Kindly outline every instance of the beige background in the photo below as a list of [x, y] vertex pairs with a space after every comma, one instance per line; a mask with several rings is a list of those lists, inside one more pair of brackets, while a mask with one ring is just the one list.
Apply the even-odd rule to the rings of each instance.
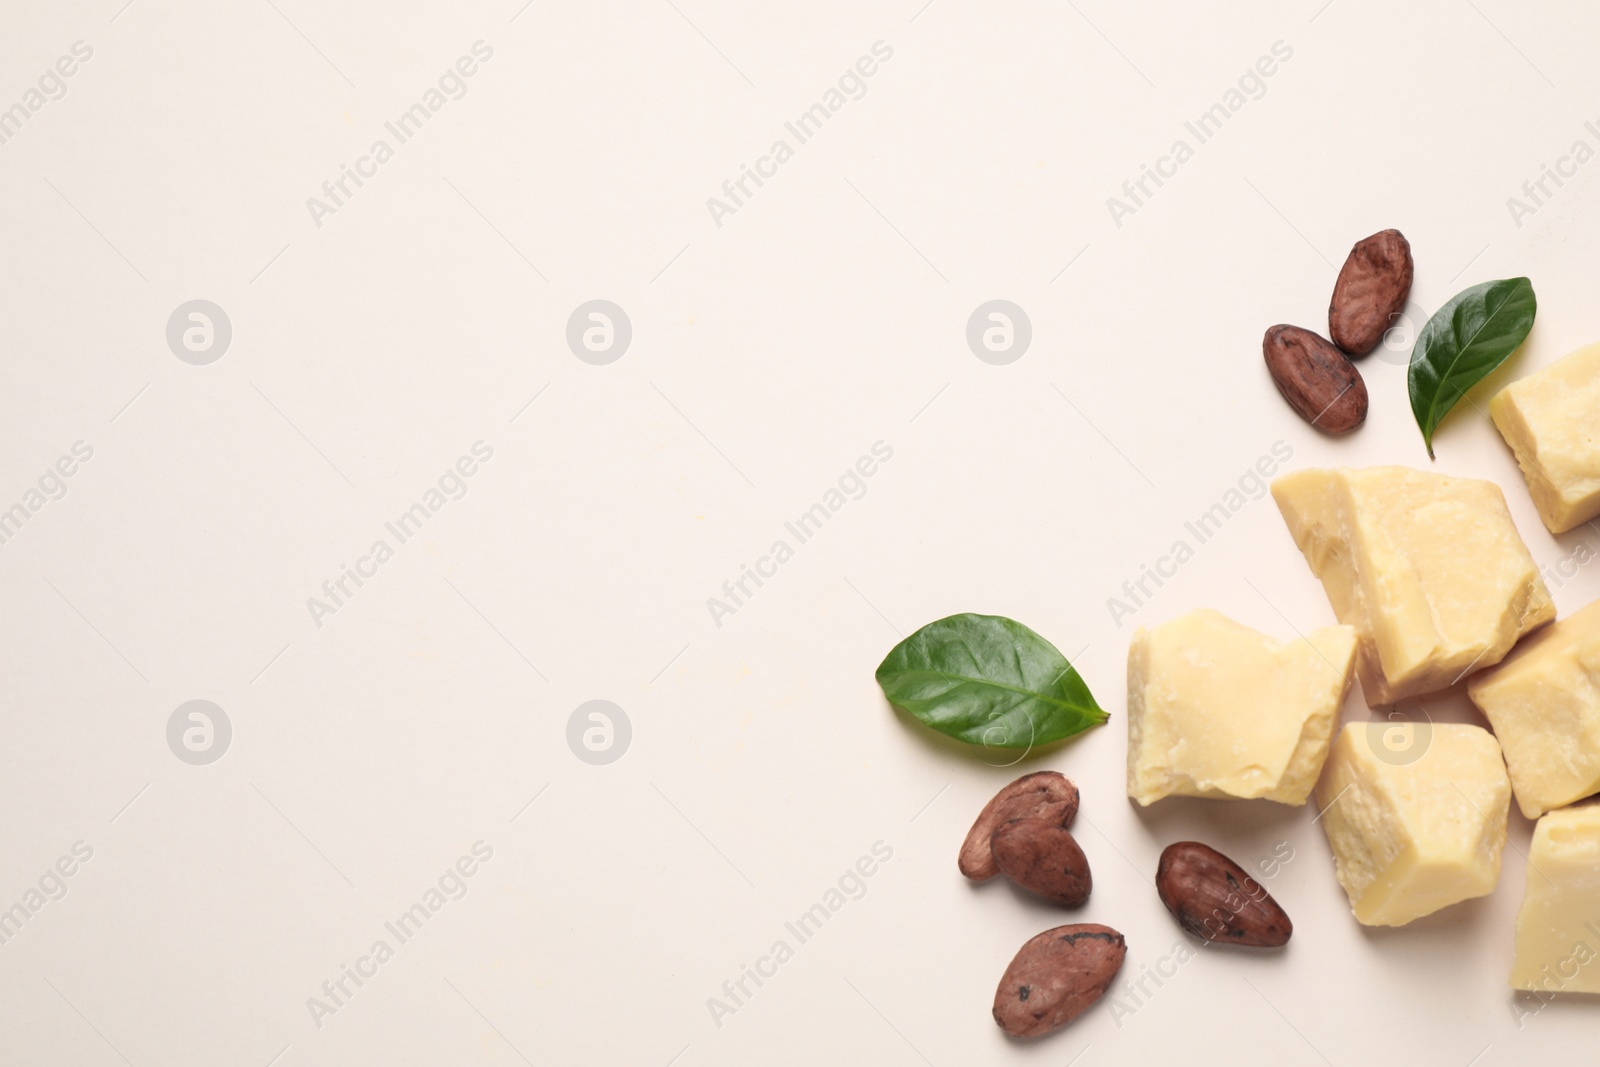
[[[1281, 440], [1298, 466], [1428, 462], [1404, 398], [1404, 345], [1365, 362], [1372, 416], [1349, 440], [1320, 439], [1281, 404], [1259, 362], [1262, 329], [1281, 320], [1320, 329], [1338, 262], [1361, 235], [1397, 225], [1416, 250], [1415, 325], [1459, 288], [1491, 277], [1532, 276], [1541, 314], [1515, 375], [1594, 339], [1595, 163], [1517, 224], [1506, 201], [1593, 131], [1597, 16], [1580, 5], [1471, 0], [1207, 5], [903, 3], [347, 4], [110, 0], [6, 7], [0, 41], [0, 109], [16, 103], [79, 40], [94, 53], [0, 150], [4, 209], [0, 509], [17, 502], [79, 440], [94, 453], [0, 550], [5, 767], [0, 779], [0, 909], [19, 901], [78, 840], [94, 853], [0, 950], [6, 1064], [479, 1064], [1466, 1063], [1571, 1062], [1595, 1027], [1595, 1004], [1558, 1002], [1531, 1018], [1505, 986], [1529, 826], [1516, 815], [1497, 893], [1396, 931], [1363, 931], [1351, 919], [1311, 809], [1174, 801], [1137, 813], [1122, 796], [1124, 655], [1131, 628], [1204, 605], [1281, 636], [1331, 621], [1330, 609], [1267, 500], [1250, 501], [1120, 628], [1106, 605]], [[1063, 916], [1000, 885], [973, 889], [954, 872], [955, 847], [982, 801], [1015, 772], [934, 742], [885, 708], [871, 672], [902, 632], [961, 609], [1013, 615], [1073, 655], [1113, 722], [1041, 761], [1077, 779], [1096, 893], [1078, 917], [1126, 931], [1132, 981], [1184, 943], [1146, 881], [1165, 842], [1197, 835], [1248, 863], [1293, 850], [1270, 887], [1296, 919], [1293, 946], [1272, 958], [1208, 952], [1039, 1045], [1011, 1045], [987, 1018], [996, 979], [1018, 945]], [[1436, 470], [1498, 481], [1535, 556], [1552, 568], [1595, 534], [1546, 535], [1493, 428], [1466, 406], [1441, 429]], [[305, 205], [481, 39], [493, 58], [319, 228]], [[720, 628], [705, 605], [880, 440], [894, 456]], [[320, 628], [306, 605], [479, 440], [494, 456]], [[480, 840], [493, 858], [320, 1027], [307, 1005]], [[715, 222], [706, 204], [881, 40], [893, 55], [735, 214]], [[1106, 205], [1281, 40], [1293, 56], [1120, 227]], [[880, 840], [893, 856], [720, 1027], [707, 1005]], [[967, 316], [991, 298], [1024, 308], [1034, 340], [1014, 364], [988, 366], [966, 348]], [[564, 342], [568, 315], [593, 298], [625, 308], [634, 339], [612, 365], [582, 363]], [[214, 700], [234, 729], [223, 759], [192, 767], [167, 748], [168, 716], [189, 699]], [[221, 360], [194, 367], [167, 349], [167, 317], [192, 298], [224, 308], [234, 336]], [[615, 701], [633, 725], [624, 758], [594, 767], [568, 751], [567, 718], [589, 699]], [[1596, 596], [1598, 571], [1578, 566], [1552, 590], [1564, 614]]]

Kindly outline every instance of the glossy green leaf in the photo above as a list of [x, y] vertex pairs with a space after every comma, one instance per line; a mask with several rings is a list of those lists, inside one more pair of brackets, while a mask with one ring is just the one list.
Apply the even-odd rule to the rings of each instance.
[[1108, 719], [1075, 669], [1053, 645], [1026, 626], [1003, 617], [964, 613], [929, 623], [895, 647], [877, 669], [876, 678], [890, 702], [933, 729], [967, 743], [994, 748], [1017, 749], [1050, 743], [1083, 731]]
[[1507, 359], [1531, 331], [1536, 312], [1536, 298], [1528, 277], [1486, 282], [1464, 290], [1436, 312], [1421, 331], [1409, 361], [1408, 382], [1411, 406], [1429, 454], [1433, 458], [1432, 437], [1441, 420], [1472, 387]]

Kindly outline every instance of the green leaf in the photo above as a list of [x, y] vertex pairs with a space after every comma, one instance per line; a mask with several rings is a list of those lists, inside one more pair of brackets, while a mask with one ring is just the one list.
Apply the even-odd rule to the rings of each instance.
[[1419, 335], [1410, 359], [1408, 385], [1412, 409], [1430, 455], [1433, 459], [1432, 436], [1443, 417], [1479, 382], [1515, 351], [1533, 327], [1537, 300], [1528, 277], [1485, 282], [1462, 291], [1432, 316]]
[[933, 729], [967, 743], [1007, 749], [1027, 748], [1060, 740], [1107, 721], [1109, 715], [1099, 707], [1076, 670], [1054, 646], [1026, 626], [1002, 617], [963, 613], [928, 624], [896, 646], [877, 669], [876, 678], [890, 702]]

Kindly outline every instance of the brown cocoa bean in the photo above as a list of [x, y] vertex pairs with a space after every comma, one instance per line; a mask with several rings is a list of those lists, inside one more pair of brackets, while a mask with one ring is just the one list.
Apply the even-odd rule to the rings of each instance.
[[1092, 1006], [1111, 985], [1127, 954], [1123, 934], [1099, 924], [1077, 924], [1057, 927], [1037, 935], [1024, 944], [1005, 971], [996, 992], [992, 1014], [1003, 1031], [1017, 1037], [1038, 1037], [1067, 1024]]
[[958, 857], [958, 866], [963, 876], [976, 881], [988, 880], [1000, 872], [992, 855], [990, 840], [997, 827], [1004, 822], [1025, 818], [1048, 818], [1061, 827], [1070, 825], [1078, 810], [1079, 794], [1074, 784], [1056, 771], [1041, 771], [1022, 776], [1001, 789], [985, 806], [967, 834]]
[[1330, 337], [1339, 348], [1353, 357], [1367, 354], [1376, 347], [1406, 303], [1413, 279], [1414, 267], [1409, 242], [1397, 229], [1387, 229], [1363, 239], [1353, 247], [1338, 276], [1329, 307]]
[[1368, 408], [1368, 394], [1361, 374], [1338, 348], [1317, 334], [1299, 327], [1279, 324], [1270, 328], [1263, 338], [1263, 355], [1270, 374], [1280, 393], [1303, 419], [1319, 429], [1335, 434], [1347, 432], [1364, 422]]
[[992, 854], [999, 870], [1017, 885], [1062, 905], [1071, 907], [1081, 905], [1091, 895], [1092, 879], [1087, 859], [1071, 833], [1048, 818], [1010, 820], [997, 829], [991, 839]]
[[1155, 883], [1161, 901], [1186, 930], [1211, 942], [1257, 947], [1278, 947], [1287, 943], [1292, 933], [1292, 923], [1283, 909], [1263, 887], [1230, 858], [1200, 842], [1186, 841], [1169, 845], [1161, 855]]

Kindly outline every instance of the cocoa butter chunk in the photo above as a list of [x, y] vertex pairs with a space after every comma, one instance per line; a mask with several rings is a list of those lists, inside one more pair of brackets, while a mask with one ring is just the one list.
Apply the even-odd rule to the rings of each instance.
[[1447, 689], [1471, 673], [1499, 664], [1522, 636], [1555, 619], [1556, 609], [1538, 566], [1518, 533], [1501, 488], [1490, 482], [1394, 467], [1356, 469], [1307, 469], [1280, 476], [1270, 488], [1295, 542], [1323, 584], [1336, 617], [1358, 631], [1357, 672], [1366, 702], [1373, 708]]
[[1079, 797], [1076, 785], [1055, 771], [1041, 771], [1022, 776], [1001, 789], [986, 805], [969, 831], [960, 849], [958, 866], [963, 876], [976, 881], [985, 881], [1000, 873], [991, 850], [990, 838], [1002, 823], [1022, 818], [1046, 818], [1063, 827], [1070, 825], [1078, 811]]
[[1600, 968], [1585, 965], [1593, 961], [1590, 946], [1593, 939], [1595, 870], [1600, 869], [1600, 805], [1591, 803], [1555, 810], [1539, 818], [1528, 853], [1525, 893], [1515, 927], [1515, 951], [1511, 974], [1511, 988], [1538, 993], [1542, 1002], [1548, 1002], [1551, 993], [1600, 993]]
[[1360, 425], [1367, 415], [1369, 401], [1366, 386], [1358, 370], [1336, 346], [1313, 332], [1296, 326], [1279, 324], [1267, 330], [1263, 340], [1263, 356], [1270, 374], [1281, 395], [1302, 418], [1316, 428], [1332, 434], [1344, 433]]
[[1022, 946], [1007, 968], [996, 991], [992, 1015], [1002, 1030], [1015, 1037], [1039, 1037], [1066, 1025], [1087, 1011], [1107, 991], [1127, 956], [1124, 935], [1100, 924], [1075, 924], [1053, 928], [1033, 937]]
[[1047, 818], [1029, 818], [1009, 821], [996, 830], [991, 839], [993, 857], [1000, 870], [1014, 883], [1052, 901], [1070, 907], [1080, 905], [1089, 897], [1092, 885], [1087, 859], [1070, 831]]
[[1290, 641], [1279, 641], [1205, 608], [1149, 628], [1137, 628], [1130, 643], [1127, 663], [1128, 795], [1143, 806], [1169, 796], [1265, 799], [1296, 806], [1304, 804], [1318, 778], [1351, 683], [1358, 639], [1356, 628], [1347, 625], [1317, 629]]
[[1600, 515], [1600, 435], [1595, 434], [1593, 414], [1600, 406], [1600, 344], [1589, 344], [1526, 377], [1517, 380], [1492, 397], [1487, 408], [1492, 421], [1514, 453], [1537, 511], [1552, 534], [1569, 531]]
[[1198, 842], [1184, 841], [1168, 846], [1161, 855], [1155, 882], [1161, 901], [1186, 930], [1208, 941], [1254, 947], [1278, 947], [1288, 943], [1293, 925], [1278, 902], [1236, 863], [1213, 848]]
[[1387, 229], [1363, 239], [1354, 246], [1338, 276], [1329, 309], [1330, 336], [1336, 345], [1351, 356], [1365, 355], [1374, 349], [1405, 306], [1413, 280], [1414, 267], [1409, 242], [1397, 229]]
[[1596, 653], [1600, 648], [1600, 603], [1599, 599], [1518, 643], [1502, 663], [1473, 675], [1467, 686], [1468, 696], [1486, 716], [1503, 751], [1520, 812], [1529, 820], [1600, 792], [1600, 680], [1596, 671]]
[[1512, 790], [1499, 745], [1492, 734], [1476, 725], [1453, 723], [1378, 723], [1347, 723], [1335, 743], [1317, 792], [1323, 827], [1334, 855], [1336, 876], [1347, 894], [1356, 920], [1367, 926], [1400, 926], [1458, 902], [1491, 894], [1498, 882]]

